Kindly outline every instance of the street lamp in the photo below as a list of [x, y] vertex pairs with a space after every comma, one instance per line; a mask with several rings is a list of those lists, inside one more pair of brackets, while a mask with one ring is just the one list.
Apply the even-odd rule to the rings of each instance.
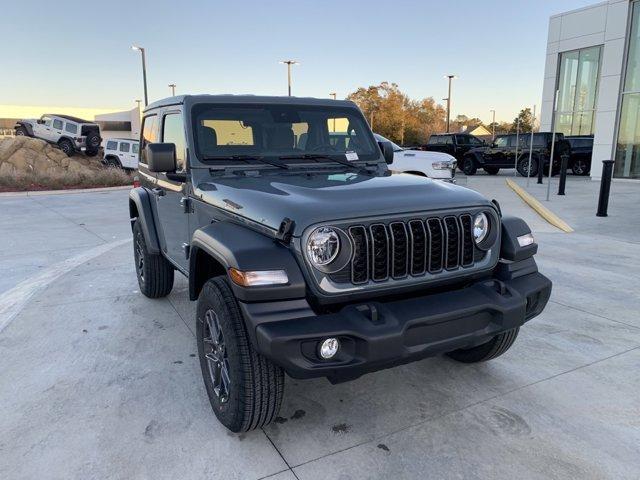
[[490, 110], [490, 111], [492, 114], [492, 143], [495, 139], [495, 110]]
[[299, 62], [298, 62], [294, 60], [283, 60], [285, 61], [280, 61], [279, 63], [288, 65], [287, 66], [288, 84], [288, 96], [291, 96], [291, 66], [294, 65], [299, 65]]
[[171, 88], [172, 92], [172, 96], [175, 96], [175, 92], [176, 84], [169, 84], [168, 87]]
[[451, 94], [452, 80], [459, 78], [455, 75], [446, 75], [443, 77], [448, 79], [448, 96], [446, 100], [447, 100], [447, 111], [446, 132], [449, 133], [450, 131], [450, 116], [451, 98]]
[[144, 94], [145, 106], [149, 105], [148, 104], [147, 82], [146, 75], [146, 64], [145, 49], [142, 47], [136, 45], [132, 45], [132, 50], [137, 50], [141, 52], [142, 66], [143, 74]]

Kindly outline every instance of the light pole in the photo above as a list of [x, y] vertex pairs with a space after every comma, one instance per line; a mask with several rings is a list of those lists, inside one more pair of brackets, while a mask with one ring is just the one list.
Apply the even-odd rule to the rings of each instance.
[[132, 50], [137, 50], [141, 52], [142, 66], [143, 73], [144, 95], [145, 106], [149, 105], [148, 104], [147, 82], [146, 73], [146, 64], [145, 49], [142, 47], [136, 45], [132, 45]]
[[172, 96], [175, 96], [175, 92], [176, 84], [169, 84], [168, 87], [171, 88], [172, 92]]
[[490, 111], [492, 114], [492, 143], [495, 139], [495, 110], [490, 110]]
[[280, 61], [279, 63], [288, 65], [287, 66], [288, 87], [288, 96], [291, 96], [291, 66], [296, 64], [299, 65], [299, 62], [298, 62], [294, 60], [283, 60], [285, 61]]
[[450, 131], [450, 120], [451, 98], [452, 79], [457, 79], [458, 77], [454, 75], [446, 75], [443, 77], [448, 79], [448, 96], [446, 100], [447, 100], [447, 111], [446, 132], [449, 133]]

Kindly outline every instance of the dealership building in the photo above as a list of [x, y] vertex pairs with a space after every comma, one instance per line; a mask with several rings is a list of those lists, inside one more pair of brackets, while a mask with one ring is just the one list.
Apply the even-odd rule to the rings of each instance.
[[610, 0], [583, 8], [559, 14], [550, 18], [549, 25], [542, 108], [540, 119], [542, 132], [554, 129], [567, 135], [593, 135], [594, 139], [591, 174], [594, 179], [602, 178], [602, 160], [614, 159], [614, 178], [640, 179], [640, 0]]

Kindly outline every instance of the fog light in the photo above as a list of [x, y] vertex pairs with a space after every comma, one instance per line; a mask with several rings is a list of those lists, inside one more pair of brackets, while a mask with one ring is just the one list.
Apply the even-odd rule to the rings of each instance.
[[323, 341], [320, 345], [319, 352], [320, 356], [324, 359], [330, 359], [334, 357], [337, 353], [339, 349], [340, 344], [338, 339], [334, 338], [328, 338]]

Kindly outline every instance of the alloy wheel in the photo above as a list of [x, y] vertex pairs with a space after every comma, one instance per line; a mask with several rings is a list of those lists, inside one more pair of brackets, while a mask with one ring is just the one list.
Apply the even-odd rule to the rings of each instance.
[[203, 337], [205, 356], [210, 378], [213, 388], [214, 393], [222, 404], [229, 400], [230, 383], [228, 355], [223, 335], [218, 316], [212, 309], [206, 310], [204, 321], [204, 333]]

